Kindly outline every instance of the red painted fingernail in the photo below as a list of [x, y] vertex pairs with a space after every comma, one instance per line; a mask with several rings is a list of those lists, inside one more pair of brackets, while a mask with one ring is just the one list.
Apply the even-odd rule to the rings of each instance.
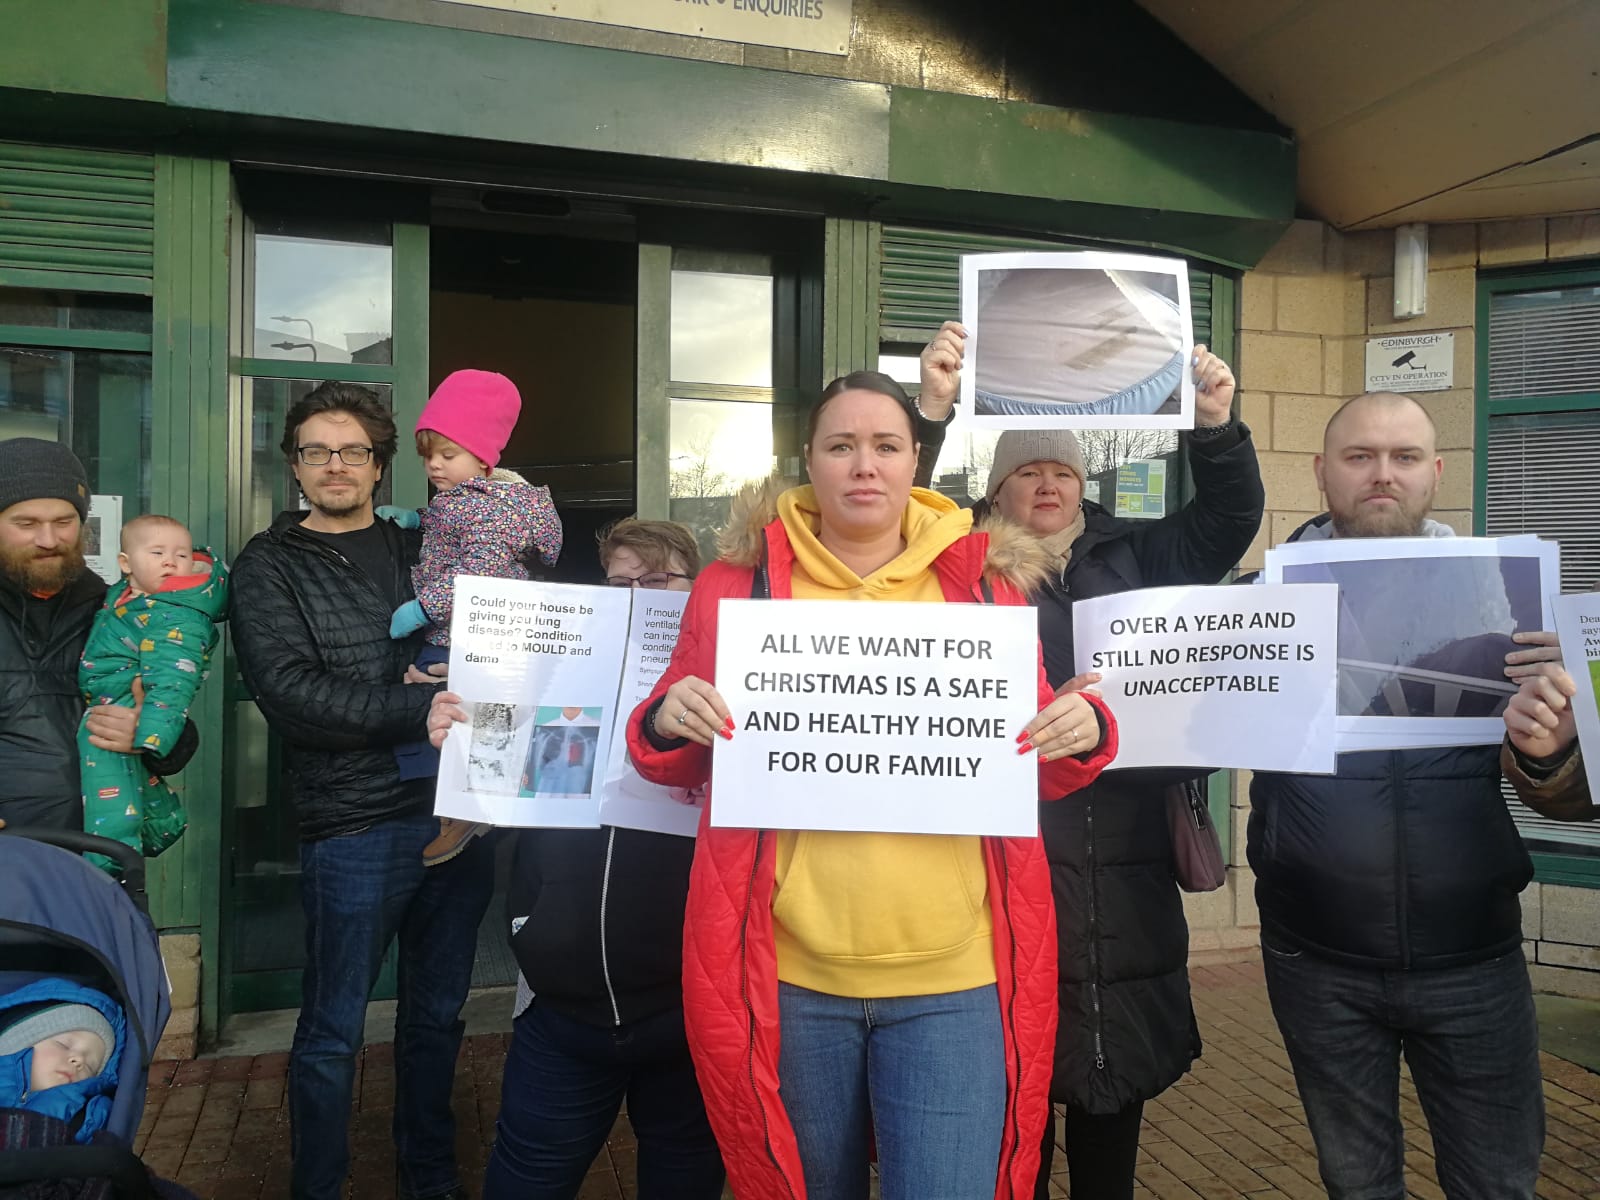
[[1045, 754], [1041, 754], [1038, 761], [1041, 763], [1046, 763], [1052, 760], [1052, 756], [1046, 752]]
[[718, 735], [727, 740], [732, 740], [733, 736], [733, 732], [725, 727], [718, 730]]
[[731, 715], [726, 719], [725, 728], [732, 732], [736, 727], [734, 720]]
[[1034, 748], [1030, 742], [1024, 741], [1018, 748], [1017, 753], [1020, 755], [1024, 755], [1032, 751]]
[[1028, 731], [1025, 729], [1018, 734], [1015, 740], [1019, 743], [1023, 743], [1029, 741], [1031, 737]]

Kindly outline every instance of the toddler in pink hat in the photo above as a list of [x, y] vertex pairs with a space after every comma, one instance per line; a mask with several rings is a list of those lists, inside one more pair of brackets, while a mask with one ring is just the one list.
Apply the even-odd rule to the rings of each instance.
[[[412, 576], [416, 599], [396, 609], [391, 622], [391, 637], [405, 637], [423, 628], [425, 644], [416, 661], [419, 667], [447, 661], [454, 581], [457, 573], [511, 579], [528, 579], [526, 563], [533, 549], [547, 566], [557, 563], [564, 533], [547, 487], [532, 485], [513, 472], [496, 468], [520, 414], [521, 400], [515, 385], [502, 374], [478, 370], [459, 370], [445, 378], [431, 396], [417, 422], [415, 438], [435, 495], [421, 517], [423, 546]], [[397, 748], [403, 778], [426, 778], [437, 773], [437, 753], [425, 744]], [[424, 857], [429, 866], [455, 856], [478, 829], [451, 840], [448, 836], [467, 823], [445, 820], [441, 840], [450, 844], [430, 846]]]

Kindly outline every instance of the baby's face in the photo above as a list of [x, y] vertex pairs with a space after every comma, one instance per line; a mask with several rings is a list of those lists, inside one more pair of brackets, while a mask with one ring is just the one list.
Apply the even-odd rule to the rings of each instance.
[[149, 594], [158, 591], [165, 580], [173, 576], [190, 574], [194, 566], [192, 539], [181, 527], [162, 524], [138, 530], [129, 541], [128, 548], [119, 555], [119, 564], [136, 591]]
[[32, 1051], [30, 1089], [36, 1092], [94, 1077], [104, 1069], [105, 1047], [98, 1036], [83, 1030], [74, 1030], [55, 1035], [33, 1046]]
[[439, 491], [446, 491], [471, 478], [483, 478], [490, 472], [487, 464], [456, 443], [441, 436], [437, 436], [430, 452], [423, 455], [425, 469], [430, 483]]

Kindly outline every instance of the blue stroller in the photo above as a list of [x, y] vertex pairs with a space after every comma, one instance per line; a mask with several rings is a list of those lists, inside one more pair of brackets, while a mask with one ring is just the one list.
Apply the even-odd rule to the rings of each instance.
[[[120, 1005], [126, 1024], [114, 1056], [116, 1085], [98, 1114], [105, 1122], [91, 1144], [54, 1144], [60, 1137], [46, 1137], [41, 1147], [22, 1134], [23, 1149], [8, 1148], [0, 1157], [0, 1196], [46, 1194], [38, 1185], [45, 1180], [102, 1181], [74, 1194], [136, 1200], [163, 1195], [131, 1148], [143, 1112], [149, 1065], [170, 1013], [168, 988], [156, 933], [147, 913], [144, 862], [137, 852], [116, 842], [81, 832], [9, 828], [0, 829], [0, 998], [43, 980], [60, 979], [104, 993]], [[79, 856], [90, 851], [113, 859], [120, 873], [120, 882]], [[29, 1115], [8, 1108], [0, 1113], [16, 1122]]]

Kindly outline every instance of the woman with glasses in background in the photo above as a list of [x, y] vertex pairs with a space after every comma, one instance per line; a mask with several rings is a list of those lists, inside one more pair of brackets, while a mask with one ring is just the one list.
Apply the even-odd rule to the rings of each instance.
[[[512, 945], [521, 973], [514, 1027], [503, 1075], [501, 1109], [484, 1187], [485, 1200], [573, 1200], [625, 1102], [638, 1145], [638, 1200], [717, 1200], [723, 1189], [724, 1168], [704, 1110], [685, 1038], [681, 988], [683, 921], [694, 838], [603, 825], [597, 829], [520, 829], [508, 897]], [[608, 586], [687, 592], [700, 566], [693, 532], [674, 522], [625, 519], [599, 533], [600, 561]], [[429, 730], [436, 747], [453, 721], [465, 720], [458, 696], [445, 692], [435, 699]]]

